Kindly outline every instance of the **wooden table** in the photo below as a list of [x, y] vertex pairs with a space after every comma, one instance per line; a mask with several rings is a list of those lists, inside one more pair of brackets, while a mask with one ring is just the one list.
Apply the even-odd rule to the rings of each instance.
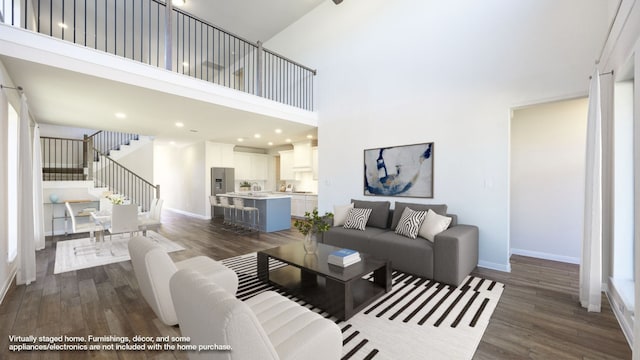
[[[347, 320], [385, 293], [391, 290], [391, 265], [389, 261], [377, 259], [365, 253], [360, 253], [361, 261], [344, 268], [339, 266], [329, 264], [327, 260], [329, 254], [341, 248], [319, 243], [316, 254], [306, 254], [301, 242], [261, 251], [257, 255], [257, 270], [259, 279], [284, 288], [295, 295], [335, 316], [341, 320]], [[272, 270], [269, 269], [269, 258], [276, 259], [289, 265]], [[373, 271], [373, 281], [362, 278]]]

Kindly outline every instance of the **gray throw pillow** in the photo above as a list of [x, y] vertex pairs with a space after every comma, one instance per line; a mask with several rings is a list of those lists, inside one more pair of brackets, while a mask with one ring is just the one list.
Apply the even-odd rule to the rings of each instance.
[[392, 222], [391, 229], [395, 230], [402, 215], [405, 207], [409, 207], [411, 209], [415, 211], [427, 211], [430, 209], [436, 213], [443, 216], [447, 214], [447, 204], [418, 204], [412, 203], [396, 202]]
[[351, 202], [353, 203], [355, 208], [364, 208], [372, 210], [368, 223], [365, 225], [384, 229], [386, 229], [389, 216], [390, 201], [368, 201], [356, 200], [352, 199]]

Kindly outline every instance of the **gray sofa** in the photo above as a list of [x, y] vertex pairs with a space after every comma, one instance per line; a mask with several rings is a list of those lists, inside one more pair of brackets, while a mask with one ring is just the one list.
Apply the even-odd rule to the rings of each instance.
[[[371, 208], [372, 211], [364, 231], [351, 229], [346, 229], [342, 226], [334, 226], [320, 238], [323, 243], [339, 247], [352, 249], [390, 260], [392, 268], [405, 272], [452, 285], [460, 285], [467, 275], [477, 266], [478, 258], [478, 227], [471, 225], [462, 225], [457, 223], [457, 215], [447, 214], [447, 205], [419, 204], [395, 202], [395, 209], [390, 209], [390, 201], [368, 201], [352, 200], [355, 208]], [[433, 243], [421, 237], [414, 239], [399, 235], [394, 232], [403, 211], [407, 206], [413, 210], [422, 211], [430, 209], [439, 214], [451, 217], [452, 221], [448, 229], [436, 235]]]

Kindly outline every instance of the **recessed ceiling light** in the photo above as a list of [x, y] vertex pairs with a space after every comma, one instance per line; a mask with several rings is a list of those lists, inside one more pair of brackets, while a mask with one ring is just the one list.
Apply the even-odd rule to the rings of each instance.
[[126, 118], [126, 114], [121, 112], [117, 112], [119, 113], [115, 113], [115, 117], [119, 119], [123, 119]]
[[314, 137], [312, 135], [308, 135], [306, 136], [308, 139], [312, 139]]
[[254, 138], [259, 139], [257, 138], [261, 138], [261, 135], [257, 133], [255, 135], [254, 133]]
[[275, 133], [280, 134], [282, 133], [282, 130], [280, 129], [275, 129]]
[[238, 142], [242, 142], [245, 140], [242, 138], [238, 138], [237, 140]]
[[186, 4], [186, 0], [172, 0], [172, 5], [175, 6], [182, 6]]
[[286, 139], [285, 142], [289, 143], [293, 140], [290, 139]]
[[184, 123], [180, 122], [177, 122], [176, 121], [175, 126], [180, 128], [184, 127]]
[[69, 27], [64, 23], [60, 22], [59, 24], [58, 22], [58, 26], [64, 29], [66, 29]]
[[269, 147], [270, 146], [273, 146], [273, 142], [268, 142]]
[[176, 144], [175, 141], [170, 141], [169, 144], [171, 145], [175, 145]]

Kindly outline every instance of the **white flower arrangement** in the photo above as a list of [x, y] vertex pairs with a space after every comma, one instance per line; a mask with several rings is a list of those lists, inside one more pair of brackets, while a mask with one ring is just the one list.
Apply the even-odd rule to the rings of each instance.
[[111, 195], [107, 196], [108, 199], [110, 199], [113, 205], [120, 205], [124, 204], [124, 200], [125, 200], [124, 196], [116, 194]]

